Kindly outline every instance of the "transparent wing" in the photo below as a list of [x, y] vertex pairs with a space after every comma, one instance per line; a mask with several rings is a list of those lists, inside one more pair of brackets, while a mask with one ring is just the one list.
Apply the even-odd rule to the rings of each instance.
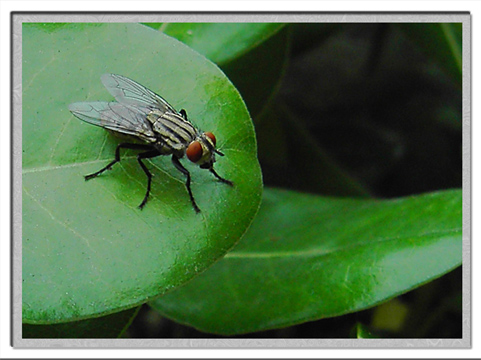
[[88, 123], [125, 134], [138, 137], [147, 142], [155, 142], [156, 138], [150, 123], [146, 118], [145, 108], [138, 107], [130, 105], [126, 105], [115, 102], [77, 102], [69, 105], [69, 110], [78, 118]]
[[168, 112], [177, 113], [177, 111], [161, 97], [145, 87], [134, 81], [121, 75], [113, 74], [103, 74], [101, 77], [101, 81], [113, 97], [120, 103], [133, 105], [146, 106], [150, 109], [158, 109], [164, 112]]

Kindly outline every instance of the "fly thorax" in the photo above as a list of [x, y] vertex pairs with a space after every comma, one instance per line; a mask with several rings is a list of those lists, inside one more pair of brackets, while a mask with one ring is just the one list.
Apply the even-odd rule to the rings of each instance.
[[149, 121], [152, 121], [152, 128], [158, 139], [158, 143], [164, 143], [166, 147], [170, 148], [174, 151], [182, 151], [196, 138], [197, 133], [193, 125], [179, 114], [168, 112], [163, 113], [158, 111], [153, 110], [148, 116]]
[[152, 124], [154, 124], [164, 113], [164, 112], [158, 109], [152, 109], [147, 115], [147, 120]]

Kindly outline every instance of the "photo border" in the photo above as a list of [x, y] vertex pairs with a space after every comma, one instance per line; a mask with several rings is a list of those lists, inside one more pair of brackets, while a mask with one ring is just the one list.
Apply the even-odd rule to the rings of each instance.
[[[11, 18], [12, 79], [11, 83], [12, 99], [12, 260], [12, 340], [14, 348], [189, 348], [336, 348], [471, 348], [471, 177], [471, 16], [469, 12], [395, 13], [325, 13], [301, 12], [277, 13], [272, 12], [252, 13], [214, 12], [200, 13], [166, 12], [161, 13], [127, 12], [123, 13], [109, 12], [12, 12]], [[463, 72], [462, 90], [463, 94], [462, 110], [463, 130], [462, 150], [463, 154], [463, 264], [462, 268], [463, 292], [463, 337], [459, 339], [189, 339], [22, 339], [22, 24], [29, 22], [136, 22], [301, 22], [350, 23], [363, 22], [367, 23], [388, 22], [461, 22], [463, 26], [462, 36]]]

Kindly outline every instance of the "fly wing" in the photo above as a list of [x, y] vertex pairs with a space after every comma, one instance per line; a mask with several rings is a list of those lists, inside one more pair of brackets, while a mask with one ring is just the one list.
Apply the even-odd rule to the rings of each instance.
[[130, 105], [126, 105], [115, 102], [77, 102], [69, 105], [69, 110], [78, 118], [88, 123], [125, 134], [135, 136], [147, 142], [155, 142], [156, 138], [150, 123], [146, 118], [145, 109]]
[[145, 87], [134, 81], [121, 75], [113, 74], [103, 74], [101, 77], [101, 81], [113, 97], [120, 103], [145, 107], [146, 105], [150, 110], [155, 109], [161, 110], [163, 113], [168, 112], [177, 113], [177, 111], [161, 97]]

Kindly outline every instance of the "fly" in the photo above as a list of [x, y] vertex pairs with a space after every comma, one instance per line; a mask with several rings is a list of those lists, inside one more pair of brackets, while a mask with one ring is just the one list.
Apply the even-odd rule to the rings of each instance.
[[177, 111], [161, 97], [138, 83], [121, 75], [111, 74], [105, 74], [100, 77], [103, 84], [117, 102], [79, 102], [70, 104], [69, 109], [73, 115], [86, 122], [110, 130], [125, 134], [142, 141], [142, 143], [135, 143], [123, 142], [116, 147], [115, 159], [106, 166], [95, 173], [85, 176], [85, 180], [89, 180], [110, 169], [116, 163], [120, 161], [120, 149], [130, 149], [143, 151], [137, 155], [138, 162], [148, 178], [147, 191], [139, 207], [141, 210], [145, 205], [150, 195], [152, 175], [142, 160], [163, 155], [172, 155], [171, 160], [176, 169], [186, 176], [186, 187], [193, 207], [196, 212], [201, 212], [191, 191], [191, 176], [188, 170], [181, 164], [180, 159], [185, 156], [192, 162], [198, 165], [203, 169], [208, 169], [219, 181], [232, 186], [233, 182], [222, 177], [214, 170], [215, 154], [225, 156], [222, 152], [216, 149], [216, 137], [210, 132], [203, 132], [196, 128], [187, 118], [187, 114], [184, 109]]

